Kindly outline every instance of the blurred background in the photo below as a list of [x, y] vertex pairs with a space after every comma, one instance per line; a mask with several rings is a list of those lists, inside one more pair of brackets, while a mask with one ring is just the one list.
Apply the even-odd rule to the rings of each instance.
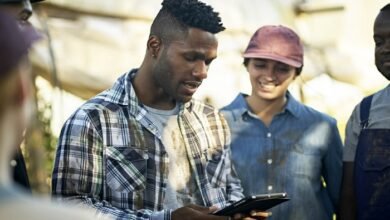
[[[238, 92], [250, 93], [250, 84], [248, 75], [242, 64], [242, 54], [251, 36], [260, 26], [268, 24], [281, 24], [292, 28], [300, 35], [305, 46], [305, 64], [301, 75], [290, 88], [294, 96], [306, 104], [337, 118], [340, 131], [343, 137], [346, 123], [355, 105], [365, 96], [386, 86], [388, 82], [376, 69], [374, 62], [373, 22], [380, 8], [389, 2], [384, 0], [204, 0], [219, 12], [227, 30], [217, 35], [219, 42], [218, 59], [214, 61], [210, 68], [208, 78], [194, 96], [219, 108], [231, 102]], [[35, 12], [31, 22], [47, 37], [34, 47], [31, 54], [35, 79], [37, 116], [32, 128], [27, 131], [28, 136], [23, 151], [26, 158], [31, 185], [35, 193], [50, 193], [50, 179], [57, 140], [63, 123], [85, 100], [110, 87], [117, 78], [131, 68], [138, 67], [143, 59], [150, 27], [152, 20], [160, 8], [161, 0], [71, 0], [48, 0], [33, 5]]]

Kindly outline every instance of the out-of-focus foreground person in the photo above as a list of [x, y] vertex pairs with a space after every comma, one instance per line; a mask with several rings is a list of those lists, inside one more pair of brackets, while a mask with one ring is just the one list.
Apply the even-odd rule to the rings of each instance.
[[28, 51], [34, 41], [39, 39], [35, 33], [21, 27], [12, 16], [5, 12], [0, 10], [0, 116], [0, 219], [9, 220], [21, 220], [28, 219], [32, 220], [53, 219], [96, 219], [95, 212], [73, 207], [69, 208], [58, 204], [53, 204], [49, 200], [33, 198], [25, 194], [14, 182], [11, 177], [11, 170], [9, 164], [10, 158], [14, 155], [15, 147], [19, 144], [25, 130], [31, 118], [33, 111], [33, 103], [30, 64], [27, 57]]
[[[8, 13], [16, 19], [20, 23], [21, 28], [28, 29], [32, 29], [31, 25], [28, 21], [33, 12], [31, 3], [39, 2], [44, 0], [0, 0], [0, 9]], [[13, 177], [16, 183], [22, 186], [24, 186], [26, 191], [31, 191], [30, 184], [28, 176], [24, 158], [20, 148], [21, 147], [17, 147], [15, 151], [14, 157], [12, 157], [9, 163], [13, 170]], [[17, 146], [21, 143], [16, 143]], [[34, 30], [29, 30], [32, 31]]]
[[[303, 104], [296, 100], [288, 90], [289, 86], [302, 73], [304, 54], [303, 46], [297, 34], [289, 28], [281, 25], [267, 25], [258, 29], [253, 35], [243, 55], [245, 67], [249, 74], [252, 88], [251, 95], [239, 94], [233, 102], [221, 110], [224, 115], [230, 127], [232, 135], [232, 163], [236, 169], [246, 196], [259, 194], [270, 193], [286, 192], [291, 200], [271, 209], [273, 215], [268, 219], [277, 220], [331, 220], [337, 208], [342, 174], [342, 143], [335, 119]], [[322, 178], [327, 183], [324, 188]]]
[[[341, 220], [386, 220], [390, 219], [390, 114], [390, 84], [387, 87], [363, 99], [355, 108], [347, 123], [346, 132], [344, 156], [344, 169], [342, 193], [340, 213]], [[375, 45], [375, 64], [380, 73], [388, 80], [390, 80], [390, 4], [386, 4], [380, 11], [376, 18], [373, 28], [373, 38]]]

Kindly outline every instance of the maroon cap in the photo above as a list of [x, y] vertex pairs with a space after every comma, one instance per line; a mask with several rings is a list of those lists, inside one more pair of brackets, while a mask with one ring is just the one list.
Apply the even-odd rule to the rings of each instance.
[[292, 66], [298, 68], [303, 66], [303, 46], [298, 35], [292, 30], [286, 27], [279, 25], [278, 26], [272, 25], [268, 25], [262, 27], [257, 30], [251, 38], [249, 43], [242, 57], [249, 58], [258, 58], [269, 59], [281, 62]]
[[32, 26], [27, 24], [23, 24], [19, 22], [12, 16], [3, 11], [0, 11], [0, 78], [4, 77], [13, 68], [19, 63], [21, 58], [28, 53], [28, 49], [30, 48], [34, 41], [38, 40], [40, 37]]

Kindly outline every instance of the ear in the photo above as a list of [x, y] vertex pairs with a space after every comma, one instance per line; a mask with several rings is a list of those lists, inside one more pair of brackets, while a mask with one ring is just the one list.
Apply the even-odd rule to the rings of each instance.
[[149, 53], [151, 57], [157, 57], [160, 50], [161, 50], [162, 44], [161, 39], [155, 35], [151, 35], [148, 40], [147, 43], [147, 47], [148, 53]]

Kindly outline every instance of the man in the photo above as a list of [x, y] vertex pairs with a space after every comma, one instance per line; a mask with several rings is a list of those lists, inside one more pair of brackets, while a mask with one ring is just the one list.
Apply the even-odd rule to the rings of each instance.
[[[242, 197], [241, 187], [231, 168], [229, 150], [229, 130], [227, 124], [215, 109], [191, 98], [206, 77], [209, 66], [216, 57], [218, 44], [215, 34], [225, 29], [218, 15], [210, 6], [196, 0], [165, 0], [151, 27], [144, 59], [139, 69], [133, 69], [119, 78], [112, 88], [105, 91], [87, 102], [76, 111], [65, 124], [60, 135], [52, 180], [53, 195], [80, 201], [93, 207], [103, 213], [108, 213], [119, 219], [226, 219], [226, 217], [210, 215], [212, 211]], [[234, 216], [239, 219], [244, 216]]]
[[[28, 22], [28, 20], [33, 13], [32, 9], [31, 2], [38, 2], [44, 0], [0, 0], [0, 9], [1, 9], [9, 13], [17, 19], [25, 29], [32, 27]], [[23, 155], [20, 148], [18, 147], [14, 156], [10, 163], [11, 166], [13, 166], [13, 177], [15, 182], [25, 187], [26, 190], [30, 191], [30, 185], [28, 177], [25, 163]]]
[[37, 40], [37, 35], [24, 29], [21, 29], [20, 26], [12, 16], [0, 10], [0, 58], [1, 56], [0, 68], [0, 142], [0, 219], [24, 220], [25, 219], [35, 220], [64, 219], [96, 219], [94, 212], [80, 209], [75, 207], [68, 208], [60, 205], [51, 203], [47, 200], [32, 198], [26, 195], [16, 186], [11, 178], [11, 171], [9, 165], [9, 161], [14, 153], [15, 147], [19, 142], [26, 127], [32, 115], [33, 101], [31, 78], [31, 68], [27, 58], [27, 53], [33, 42]]
[[[389, 86], [364, 99], [360, 104], [356, 106], [347, 124], [344, 155], [344, 172], [340, 213], [340, 219], [379, 220], [386, 220], [390, 219], [390, 125], [390, 86]], [[386, 79], [390, 80], [390, 4], [386, 4], [380, 11], [374, 23], [375, 61], [376, 66], [379, 71]]]

